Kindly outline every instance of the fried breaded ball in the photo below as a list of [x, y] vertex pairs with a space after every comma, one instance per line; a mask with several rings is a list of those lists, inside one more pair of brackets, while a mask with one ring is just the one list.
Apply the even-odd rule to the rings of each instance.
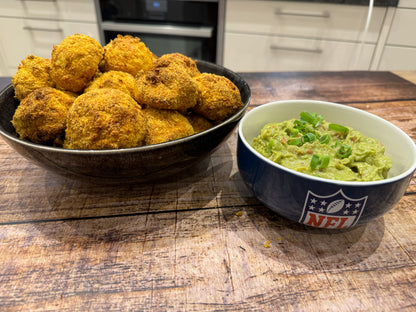
[[199, 87], [199, 96], [198, 103], [192, 108], [195, 112], [213, 121], [222, 121], [229, 117], [243, 107], [239, 90], [230, 80], [223, 76], [207, 73], [203, 73], [195, 78], [196, 81]]
[[191, 77], [195, 77], [201, 74], [198, 69], [196, 64], [198, 63], [194, 60], [182, 54], [178, 53], [169, 53], [171, 54], [166, 54], [162, 55], [159, 59], [155, 61], [154, 65], [157, 67], [178, 66], [187, 72]]
[[57, 87], [77, 93], [82, 92], [88, 83], [95, 74], [102, 59], [103, 55], [103, 49], [99, 43], [94, 39], [86, 35], [75, 34], [66, 37], [56, 46], [52, 49], [52, 64], [51, 77], [56, 83]]
[[153, 63], [158, 60], [159, 57], [155, 54], [152, 52], [151, 51], [152, 55]]
[[195, 133], [198, 133], [206, 130], [214, 126], [214, 124], [210, 121], [204, 117], [200, 115], [196, 114], [193, 113], [193, 114], [186, 115], [187, 118], [193, 127]]
[[186, 71], [173, 67], [157, 67], [149, 71], [140, 71], [136, 77], [136, 99], [139, 103], [160, 109], [179, 110], [191, 108], [196, 105], [198, 97], [198, 86], [194, 79], [190, 77]]
[[60, 139], [64, 134], [66, 123], [66, 115], [69, 108], [76, 98], [68, 93], [49, 87], [44, 87], [35, 90], [22, 100], [16, 110], [12, 120], [12, 123], [20, 137], [20, 138], [29, 140], [35, 143], [42, 143], [51, 144], [56, 140]]
[[117, 71], [108, 71], [99, 75], [91, 81], [87, 88], [83, 91], [86, 92], [96, 89], [106, 88], [110, 88], [117, 89], [124, 92], [133, 97], [134, 97], [135, 93], [135, 78], [130, 74], [125, 72]]
[[166, 142], [178, 139], [194, 134], [194, 131], [192, 126], [186, 117], [180, 114], [179, 112], [170, 110], [162, 110], [149, 107], [142, 110], [146, 119], [148, 132], [146, 136], [145, 142], [147, 146], [148, 145]]
[[64, 148], [75, 149], [114, 149], [134, 147], [142, 145], [146, 134], [146, 125], [143, 113], [141, 108], [132, 97], [117, 89], [104, 88], [90, 91], [81, 95], [76, 99], [68, 112], [67, 119], [67, 126], [64, 144]]
[[19, 65], [16, 74], [12, 78], [12, 84], [14, 88], [15, 92], [15, 97], [19, 100], [23, 99], [31, 92], [39, 88], [44, 87], [54, 87], [55, 83], [50, 76], [51, 64], [51, 60], [44, 58], [32, 55], [28, 55]]
[[139, 70], [150, 70], [153, 66], [153, 54], [143, 42], [139, 38], [128, 35], [124, 36], [118, 35], [115, 39], [111, 40], [104, 48], [104, 57], [100, 65], [100, 69], [104, 72], [112, 70], [123, 71], [135, 76]]

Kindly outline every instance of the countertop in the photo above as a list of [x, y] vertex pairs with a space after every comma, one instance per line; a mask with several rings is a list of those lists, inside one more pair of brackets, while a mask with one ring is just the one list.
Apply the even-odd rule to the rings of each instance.
[[[414, 177], [403, 198], [391, 211], [371, 223], [341, 232], [332, 232], [306, 227], [279, 217], [255, 199], [240, 177], [236, 162], [236, 130], [233, 135], [205, 162], [189, 171], [160, 183], [144, 185], [102, 186], [84, 183], [57, 176], [27, 161], [0, 139], [0, 311], [414, 311], [416, 306], [416, 181]], [[416, 141], [416, 85], [390, 72], [350, 72], [310, 72], [242, 73], [252, 90], [251, 108], [273, 100], [305, 98], [332, 101], [360, 108], [385, 118], [401, 128]], [[412, 72], [402, 75], [410, 80], [416, 77]], [[10, 78], [0, 80], [7, 83]]]

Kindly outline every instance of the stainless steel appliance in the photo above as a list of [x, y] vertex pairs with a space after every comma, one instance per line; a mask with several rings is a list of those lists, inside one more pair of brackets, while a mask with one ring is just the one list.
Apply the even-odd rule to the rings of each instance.
[[185, 0], [95, 0], [96, 4], [100, 35], [102, 44], [106, 44], [118, 34], [138, 36], [148, 47], [151, 51], [157, 55], [175, 52], [181, 53], [195, 59], [201, 59], [222, 65], [223, 59], [224, 34], [225, 0], [212, 1], [208, 0], [191, 1]]

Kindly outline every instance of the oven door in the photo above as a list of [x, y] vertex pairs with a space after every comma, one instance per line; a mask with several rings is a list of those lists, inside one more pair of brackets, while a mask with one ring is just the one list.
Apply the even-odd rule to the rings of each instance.
[[211, 62], [216, 62], [217, 42], [213, 28], [208, 26], [182, 26], [158, 24], [132, 24], [126, 23], [104, 22], [102, 28], [104, 35], [104, 39], [106, 43], [115, 38], [118, 34], [135, 36], [140, 38], [152, 52], [158, 56], [169, 53], [178, 52], [195, 59], [205, 60]]

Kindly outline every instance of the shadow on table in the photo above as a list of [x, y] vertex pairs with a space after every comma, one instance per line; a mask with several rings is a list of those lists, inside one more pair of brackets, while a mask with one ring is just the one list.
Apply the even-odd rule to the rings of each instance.
[[[367, 224], [344, 230], [332, 230], [309, 227], [282, 217], [270, 210], [258, 201], [244, 208], [248, 220], [243, 220], [235, 216], [236, 211], [224, 211], [224, 219], [229, 220], [228, 226], [237, 228], [244, 225], [245, 228], [254, 227], [254, 235], [265, 239], [263, 243], [246, 242], [258, 248], [258, 252], [281, 260], [282, 254], [295, 262], [300, 262], [306, 267], [314, 268], [318, 270], [328, 270], [357, 265], [369, 257], [376, 251], [382, 240], [385, 231], [384, 218], [381, 217]], [[248, 187], [241, 188], [242, 196], [254, 196]], [[264, 247], [264, 243], [268, 245], [270, 241], [270, 246]], [[247, 241], [252, 240], [248, 236]], [[239, 221], [239, 225], [234, 224]]]
[[[35, 226], [44, 234], [60, 240], [77, 239], [84, 241], [91, 241], [112, 242], [130, 239], [139, 241], [156, 232], [171, 231], [170, 226], [174, 230], [178, 211], [193, 211], [215, 206], [218, 190], [212, 186], [215, 174], [230, 175], [233, 166], [230, 148], [226, 143], [221, 148], [221, 153], [227, 155], [222, 162], [213, 162], [210, 156], [204, 161], [180, 174], [156, 183], [142, 184], [129, 184], [116, 186], [106, 185], [97, 185], [69, 179], [45, 171], [43, 186], [44, 192], [34, 197], [25, 218], [36, 221]], [[38, 186], [43, 182], [37, 181]]]
[[377, 219], [372, 222], [346, 230], [331, 230], [308, 227], [281, 217], [263, 206], [263, 207], [248, 212], [248, 217], [254, 220], [261, 218], [267, 225], [256, 228], [270, 243], [270, 247], [259, 246], [258, 251], [270, 257], [282, 258], [282, 253], [287, 259], [291, 259], [295, 262], [300, 263], [305, 267], [316, 270], [329, 270], [347, 268], [352, 266], [356, 266], [371, 256], [378, 248], [382, 240], [385, 230], [384, 218], [382, 217]]

